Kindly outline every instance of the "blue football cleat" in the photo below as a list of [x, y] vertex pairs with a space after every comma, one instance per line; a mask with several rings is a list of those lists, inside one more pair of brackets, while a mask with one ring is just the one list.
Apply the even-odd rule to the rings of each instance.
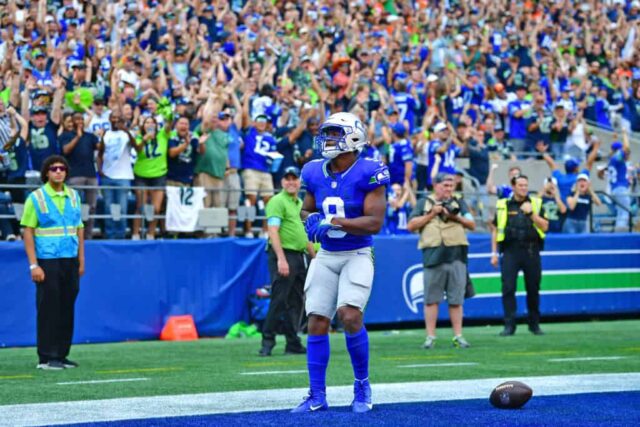
[[315, 392], [309, 391], [309, 395], [305, 397], [302, 403], [291, 411], [291, 413], [300, 413], [322, 411], [328, 409], [328, 405], [326, 399], [326, 392]]
[[368, 378], [363, 380], [355, 380], [354, 385], [354, 399], [351, 405], [352, 411], [356, 413], [363, 413], [372, 410], [373, 406], [371, 397], [372, 395], [371, 387]]

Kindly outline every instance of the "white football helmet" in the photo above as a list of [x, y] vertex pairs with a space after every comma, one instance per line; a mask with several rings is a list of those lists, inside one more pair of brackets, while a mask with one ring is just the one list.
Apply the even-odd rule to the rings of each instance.
[[341, 154], [356, 151], [359, 153], [367, 143], [367, 133], [363, 124], [358, 117], [350, 113], [341, 112], [330, 115], [320, 127], [317, 135], [315, 139], [316, 145], [324, 158], [331, 159], [336, 157]]

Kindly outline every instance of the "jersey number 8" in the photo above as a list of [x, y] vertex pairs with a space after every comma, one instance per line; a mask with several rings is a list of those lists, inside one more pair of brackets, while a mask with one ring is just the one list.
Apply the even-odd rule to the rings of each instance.
[[[344, 201], [339, 197], [326, 197], [323, 202], [322, 206], [325, 217], [332, 216], [341, 218], [345, 218], [345, 210]], [[331, 238], [343, 238], [347, 233], [341, 230], [330, 230], [327, 235]]]

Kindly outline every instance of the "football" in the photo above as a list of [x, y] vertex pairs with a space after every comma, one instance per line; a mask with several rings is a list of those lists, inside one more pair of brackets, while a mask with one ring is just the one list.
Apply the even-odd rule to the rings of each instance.
[[532, 389], [527, 385], [518, 381], [508, 381], [499, 385], [492, 390], [490, 397], [490, 403], [495, 407], [502, 409], [516, 409], [521, 407], [529, 401], [533, 393]]

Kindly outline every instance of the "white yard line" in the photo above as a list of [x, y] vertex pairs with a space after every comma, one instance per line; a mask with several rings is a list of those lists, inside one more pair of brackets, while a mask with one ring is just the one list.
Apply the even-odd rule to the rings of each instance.
[[263, 371], [245, 372], [241, 372], [240, 375], [269, 375], [290, 374], [296, 374], [307, 373], [307, 370], [286, 370], [282, 371]]
[[[110, 421], [244, 412], [249, 411], [285, 410], [295, 407], [306, 394], [306, 389], [275, 389], [212, 393], [130, 398], [0, 406], [0, 424], [15, 426], [54, 425], [88, 422]], [[488, 379], [380, 384], [373, 384], [373, 402], [379, 404], [459, 400], [470, 399], [487, 399], [492, 389], [497, 385], [507, 380], [517, 380], [528, 384], [534, 390], [534, 396], [575, 394], [580, 393], [605, 392], [640, 391], [640, 372], [635, 373], [496, 378]], [[349, 386], [328, 387], [327, 395], [330, 406], [348, 406], [353, 398], [353, 387]]]
[[627, 358], [627, 356], [609, 356], [607, 357], [584, 357], [562, 358], [556, 358], [548, 359], [548, 361], [553, 362], [565, 362], [588, 361], [595, 361], [618, 360]]
[[122, 379], [96, 380], [83, 381], [63, 382], [55, 383], [58, 385], [71, 385], [92, 384], [96, 384], [115, 383], [126, 382], [147, 381], [149, 378], [124, 378]]
[[463, 366], [467, 366], [478, 365], [478, 363], [472, 362], [461, 362], [459, 363], [442, 363], [420, 364], [400, 365], [396, 367], [399, 368], [411, 368], [432, 367], [440, 367]]

